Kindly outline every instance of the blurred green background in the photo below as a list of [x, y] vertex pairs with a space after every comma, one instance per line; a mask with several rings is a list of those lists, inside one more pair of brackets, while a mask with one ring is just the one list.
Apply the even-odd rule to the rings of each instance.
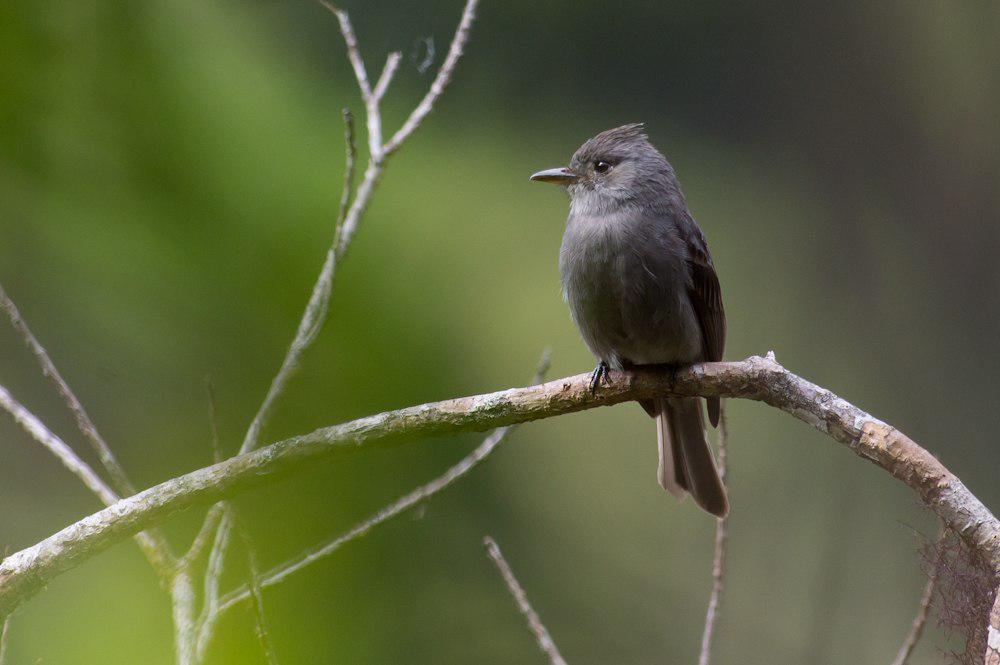
[[[527, 183], [530, 172], [564, 163], [583, 139], [608, 127], [639, 119], [675, 166], [715, 255], [729, 317], [728, 359], [775, 349], [780, 362], [906, 431], [939, 457], [993, 509], [1000, 507], [996, 345], [1000, 310], [1000, 148], [1000, 8], [987, 2], [538, 2], [484, 0], [465, 59], [437, 110], [392, 162], [335, 285], [329, 321], [265, 433], [268, 441], [386, 409], [522, 384], [545, 346], [553, 348], [552, 378], [593, 366], [561, 300], [556, 262], [567, 202], [557, 189]], [[342, 172], [340, 107], [362, 110], [334, 18], [312, 2], [8, 2], [0, 3], [0, 279], [141, 487], [210, 462], [205, 375], [216, 383], [224, 448], [234, 451], [284, 352], [329, 242]], [[654, 425], [636, 406], [626, 405], [525, 425], [484, 465], [418, 512], [407, 514], [265, 594], [273, 638], [281, 663], [543, 663], [480, 543], [493, 533], [570, 663], [694, 663], [709, 589], [714, 522], [688, 503], [678, 505], [655, 483]], [[732, 563], [716, 643], [716, 663], [886, 663], [892, 659], [914, 614], [924, 581], [917, 549], [936, 524], [907, 488], [798, 421], [757, 403], [731, 403]], [[13, 663], [171, 663], [169, 603], [132, 543], [125, 543], [60, 577], [13, 617], [10, 649]], [[327, 465], [239, 499], [265, 567], [344, 529], [460, 458], [481, 437], [467, 436], [368, 453]], [[403, 50], [405, 62], [385, 104], [387, 130], [395, 129], [429, 83], [462, 10], [458, 0], [347, 1], [370, 69], [378, 71], [388, 50]], [[19, 550], [100, 506], [72, 477], [4, 417], [0, 419], [0, 546]], [[0, 381], [86, 455], [86, 446], [9, 325], [0, 325]], [[260, 663], [250, 611], [242, 607], [222, 621], [211, 662]], [[935, 629], [913, 662], [933, 663], [960, 644]], [[176, 517], [168, 528], [178, 547], [190, 538], [201, 512]], [[417, 71], [427, 36], [438, 52], [430, 72]], [[242, 582], [244, 566], [233, 563], [224, 585]]]

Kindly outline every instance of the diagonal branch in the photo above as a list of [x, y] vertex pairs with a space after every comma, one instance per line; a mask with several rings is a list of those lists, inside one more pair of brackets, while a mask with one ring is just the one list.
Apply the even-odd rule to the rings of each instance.
[[740, 362], [703, 363], [674, 373], [653, 367], [613, 373], [609, 383], [594, 395], [589, 390], [589, 374], [581, 374], [538, 385], [420, 405], [374, 415], [300, 435], [167, 481], [80, 520], [38, 543], [0, 561], [0, 615], [9, 612], [62, 572], [72, 568], [132, 534], [162, 522], [178, 510], [227, 498], [324, 460], [375, 446], [397, 445], [419, 439], [494, 428], [625, 402], [667, 396], [712, 396], [745, 398], [765, 402], [816, 428], [909, 486], [941, 519], [1000, 572], [1000, 522], [948, 469], [910, 438], [834, 394], [782, 368], [769, 353], [768, 358], [752, 357]]
[[46, 351], [32, 333], [14, 303], [0, 285], [0, 304], [6, 312], [13, 326], [20, 334], [40, 365], [43, 375], [52, 382], [72, 413], [79, 429], [97, 454], [101, 462], [111, 477], [113, 485], [120, 494], [128, 496], [135, 493], [135, 489], [107, 443], [99, 433], [80, 401], [59, 372]]
[[[411, 491], [344, 533], [270, 569], [261, 576], [261, 585], [266, 587], [278, 584], [289, 576], [330, 555], [347, 543], [365, 535], [372, 529], [405, 511], [429, 499], [465, 475], [492, 453], [516, 426], [512, 425], [495, 429], [474, 450], [439, 477]], [[251, 590], [247, 585], [243, 585], [224, 595], [217, 606], [219, 616], [238, 604], [250, 598]], [[550, 354], [547, 349], [540, 359], [533, 384], [541, 382], [550, 365]]]
[[496, 542], [491, 536], [487, 535], [483, 540], [484, 545], [490, 558], [496, 566], [519, 610], [525, 618], [531, 631], [535, 635], [539, 648], [548, 658], [551, 665], [567, 665], [550, 634], [529, 602], [525, 591], [518, 581]]
[[[105, 440], [99, 433], [83, 406], [54, 364], [47, 352], [34, 335], [14, 303], [0, 284], [0, 305], [8, 315], [12, 325], [21, 336], [39, 364], [43, 375], [51, 381], [73, 415], [79, 429], [97, 454], [99, 459], [111, 478], [113, 490], [63, 442], [46, 428], [40, 421], [18, 404], [26, 421], [17, 420], [24, 427], [49, 450], [108, 506], [123, 496], [135, 494], [135, 489]], [[169, 576], [174, 557], [164, 536], [155, 530], [137, 535], [137, 540], [145, 556], [162, 580], [166, 580]], [[24, 422], [32, 422], [32, 430], [26, 427]], [[7, 393], [9, 400], [14, 399]]]
[[362, 96], [366, 100], [372, 96], [372, 92], [363, 60], [361, 56], [356, 36], [347, 13], [326, 0], [318, 0], [321, 5], [336, 16], [340, 25], [340, 29], [347, 49], [348, 57], [354, 71]]
[[325, 320], [336, 267], [338, 240], [346, 215], [345, 210], [352, 191], [355, 157], [353, 117], [346, 108], [343, 113], [345, 128], [345, 175], [339, 213], [335, 225], [334, 240], [328, 252], [294, 337], [278, 371], [271, 383], [264, 399], [244, 437], [239, 453], [245, 453], [257, 447], [263, 428], [277, 401], [295, 370], [302, 355], [314, 341]]
[[381, 101], [387, 91], [389, 85], [397, 70], [401, 60], [402, 56], [400, 52], [396, 51], [389, 54], [379, 79], [372, 93], [372, 97], [376, 105]]
[[197, 637], [196, 646], [197, 662], [202, 660], [210, 642], [213, 618], [218, 612], [220, 578], [224, 569], [225, 557], [225, 552], [228, 547], [232, 532], [234, 517], [231, 505], [227, 503], [222, 503], [220, 520], [209, 555], [207, 568], [203, 583], [203, 606], [201, 614], [197, 622]]
[[[446, 86], [459, 59], [474, 17], [472, 12], [478, 0], [469, 0], [447, 58], [430, 90], [393, 140], [394, 146], [388, 151], [383, 149], [380, 104], [402, 59], [399, 53], [390, 53], [374, 89], [369, 82], [367, 71], [348, 14], [326, 0], [318, 1], [336, 16], [365, 107], [368, 136], [368, 162], [360, 185], [349, 208], [353, 186], [356, 155], [353, 120], [349, 112], [344, 112], [346, 155], [345, 181], [333, 239], [294, 338], [284, 359], [247, 431], [240, 449], [242, 455], [257, 448], [265, 424], [304, 352], [312, 343], [324, 323], [337, 266], [347, 252], [383, 172], [387, 155], [395, 151], [410, 134], [418, 127]], [[221, 571], [229, 538], [230, 520], [223, 520], [219, 525], [210, 559], [220, 562], [217, 570]], [[203, 622], [199, 637], [199, 648], [208, 642], [211, 621]], [[218, 580], [206, 580], [206, 592], [211, 588], [218, 590]], [[214, 574], [211, 568], [206, 573], [207, 577]]]
[[[19, 426], [30, 436], [50, 452], [93, 493], [107, 506], [112, 506], [122, 499], [102, 480], [94, 470], [73, 451], [71, 447], [51, 431], [32, 413], [15, 399], [7, 389], [0, 384], [0, 408], [8, 412]], [[137, 543], [157, 573], [165, 580], [169, 576], [171, 562], [165, 550], [160, 547], [146, 531], [135, 534]]]

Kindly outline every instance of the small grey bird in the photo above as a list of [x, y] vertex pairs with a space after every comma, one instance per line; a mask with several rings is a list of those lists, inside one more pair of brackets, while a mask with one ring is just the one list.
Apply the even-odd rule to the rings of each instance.
[[[609, 368], [619, 370], [638, 365], [663, 364], [674, 366], [722, 359], [726, 329], [720, 286], [703, 233], [691, 215], [672, 167], [661, 153], [649, 143], [642, 124], [630, 124], [603, 132], [585, 142], [574, 154], [569, 166], [537, 172], [530, 179], [566, 186], [571, 201], [559, 259], [564, 294], [584, 341], [599, 360], [590, 387], [596, 391]], [[656, 419], [659, 449], [659, 484], [679, 499], [689, 492], [700, 507], [719, 518], [728, 513], [728, 499], [706, 436], [700, 398], [665, 398], [640, 402], [645, 410]], [[708, 414], [713, 426], [719, 425], [720, 399], [708, 398]]]

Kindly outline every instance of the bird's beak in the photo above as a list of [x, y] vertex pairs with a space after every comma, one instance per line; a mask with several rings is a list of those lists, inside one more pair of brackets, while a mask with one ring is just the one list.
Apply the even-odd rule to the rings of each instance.
[[565, 167], [559, 167], [540, 171], [530, 176], [530, 180], [534, 181], [547, 182], [564, 185], [570, 185], [578, 179], [578, 175], [570, 169]]

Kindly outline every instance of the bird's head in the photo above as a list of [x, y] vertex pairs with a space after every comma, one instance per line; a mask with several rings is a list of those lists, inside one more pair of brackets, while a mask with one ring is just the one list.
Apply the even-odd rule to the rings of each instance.
[[531, 175], [530, 180], [559, 184], [566, 187], [574, 206], [582, 204], [588, 207], [606, 210], [650, 200], [659, 200], [678, 190], [673, 170], [660, 152], [650, 144], [642, 123], [634, 123], [604, 131], [583, 143], [573, 156], [568, 166], [544, 170]]

